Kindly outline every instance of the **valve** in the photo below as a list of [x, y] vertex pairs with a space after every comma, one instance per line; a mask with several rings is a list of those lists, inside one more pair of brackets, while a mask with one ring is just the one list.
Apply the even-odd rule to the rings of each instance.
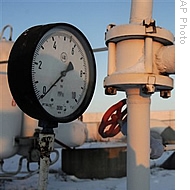
[[[121, 131], [123, 135], [127, 136], [128, 135], [127, 128], [127, 115], [128, 115], [127, 111], [127, 107], [122, 111], [123, 108], [126, 104], [126, 99], [123, 99], [109, 108], [106, 112], [102, 118], [102, 120], [99, 127], [99, 134], [104, 138], [109, 137], [113, 137], [119, 133]], [[160, 157], [163, 153], [164, 151], [164, 147], [160, 138], [155, 138], [154, 135], [150, 134], [150, 158], [152, 159], [156, 159]]]
[[[141, 25], [134, 24], [118, 25], [108, 25], [105, 35], [105, 42], [108, 48], [108, 73], [104, 80], [104, 84], [105, 92], [108, 95], [116, 94], [117, 91], [125, 91], [129, 88], [140, 88], [142, 93], [149, 95], [155, 92], [166, 91], [171, 91], [173, 88], [173, 79], [168, 75], [175, 74], [175, 51], [174, 38], [173, 34], [169, 31], [163, 28], [156, 26], [155, 20], [151, 19], [145, 19]], [[161, 97], [168, 98], [170, 94], [166, 95], [161, 92]]]
[[[150, 140], [149, 138], [150, 134], [149, 130], [150, 126], [150, 96], [155, 92], [161, 92], [161, 96], [165, 98], [169, 97], [169, 93], [173, 88], [173, 79], [168, 75], [175, 73], [175, 67], [174, 63], [175, 56], [174, 37], [171, 32], [163, 28], [156, 26], [156, 22], [152, 18], [152, 0], [145, 1], [143, 0], [131, 0], [131, 6], [130, 23], [123, 25], [109, 25], [105, 34], [105, 43], [108, 48], [108, 70], [107, 75], [104, 80], [104, 88], [111, 87], [117, 91], [125, 91], [128, 98], [128, 122], [119, 124], [121, 119], [123, 119], [119, 114], [121, 111], [121, 107], [117, 108], [120, 104], [116, 104], [116, 109], [120, 118], [117, 118], [113, 110], [109, 110], [111, 119], [109, 121], [109, 114], [106, 112], [99, 128], [99, 132], [102, 137], [106, 137], [117, 134], [121, 127], [124, 129], [125, 124], [128, 126], [128, 134], [127, 143], [128, 147], [127, 152], [127, 190], [137, 190], [141, 189], [146, 190], [150, 189], [150, 173], [149, 166]], [[106, 132], [106, 125], [110, 126]], [[162, 143], [160, 148], [163, 148]], [[143, 179], [140, 182], [139, 179]]]
[[99, 133], [103, 138], [112, 137], [118, 134], [121, 130], [121, 128], [120, 123], [124, 121], [126, 119], [127, 115], [127, 107], [122, 111], [123, 108], [126, 104], [126, 99], [124, 99], [120, 101], [112, 106], [107, 110], [102, 118], [98, 131]]

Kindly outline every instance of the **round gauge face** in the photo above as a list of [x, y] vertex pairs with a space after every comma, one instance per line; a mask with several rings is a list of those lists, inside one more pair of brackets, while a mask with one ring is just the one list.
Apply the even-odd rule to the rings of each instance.
[[85, 50], [79, 40], [74, 35], [67, 31], [59, 28], [60, 27], [55, 27], [47, 32], [42, 38], [38, 44], [35, 51], [32, 63], [32, 81], [34, 89], [36, 96], [40, 103], [43, 108], [51, 115], [55, 117], [64, 117], [70, 115], [79, 108], [85, 97], [89, 82], [89, 65]]
[[94, 56], [90, 45], [83, 33], [75, 27], [69, 24], [63, 23], [57, 23], [45, 25], [35, 26], [22, 33], [14, 44], [9, 57], [8, 70], [8, 80], [10, 89], [14, 99], [23, 112], [32, 117], [39, 120], [43, 120], [61, 122], [69, 122], [81, 116], [89, 105], [93, 95], [96, 81], [96, 68]]

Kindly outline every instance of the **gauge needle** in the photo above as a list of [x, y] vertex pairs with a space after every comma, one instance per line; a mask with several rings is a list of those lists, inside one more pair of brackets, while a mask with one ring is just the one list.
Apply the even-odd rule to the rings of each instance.
[[66, 70], [61, 71], [59, 78], [55, 81], [45, 93], [41, 95], [39, 99], [44, 98], [44, 97], [56, 84], [61, 78], [66, 76], [67, 72], [68, 72], [74, 69], [73, 65], [70, 61], [66, 69]]

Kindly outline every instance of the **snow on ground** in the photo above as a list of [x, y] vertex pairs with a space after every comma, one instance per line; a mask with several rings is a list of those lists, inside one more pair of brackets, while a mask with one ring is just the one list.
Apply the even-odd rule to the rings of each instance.
[[[49, 177], [48, 190], [102, 190], [125, 190], [126, 188], [126, 179], [125, 177], [121, 178], [108, 178], [103, 180], [77, 179], [76, 177], [72, 176], [67, 176], [56, 173], [57, 174], [49, 174]], [[174, 180], [175, 173], [173, 170], [169, 171], [164, 170], [160, 169], [154, 169], [150, 171], [152, 172], [151, 177], [150, 189], [153, 190], [173, 190], [175, 189]], [[39, 175], [35, 175], [25, 180], [15, 180], [11, 182], [7, 180], [4, 184], [5, 190], [37, 190], [38, 176]]]
[[[126, 190], [127, 181], [127, 177], [117, 178], [109, 178], [101, 180], [95, 179], [81, 179], [74, 177], [76, 176], [67, 175], [61, 171], [61, 157], [54, 165], [50, 166], [50, 172], [48, 176], [48, 183], [47, 190], [104, 190]], [[175, 170], [166, 170], [158, 167], [154, 167], [151, 169], [150, 184], [150, 190], [175, 190]], [[38, 173], [29, 178], [22, 180], [0, 180], [0, 190], [38, 190]], [[161, 164], [167, 158], [172, 154], [172, 151], [166, 151], [162, 156], [162, 157], [156, 160], [150, 162], [150, 166], [157, 166]], [[7, 165], [6, 165], [5, 169], [15, 168], [15, 166], [18, 161], [18, 157], [16, 156], [7, 160], [9, 160]]]

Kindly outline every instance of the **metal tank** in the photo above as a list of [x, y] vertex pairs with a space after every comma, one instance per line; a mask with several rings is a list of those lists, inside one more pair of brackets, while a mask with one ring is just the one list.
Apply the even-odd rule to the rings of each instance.
[[[19, 147], [15, 145], [14, 141], [15, 137], [20, 135], [21, 131], [22, 112], [21, 111], [18, 107], [13, 99], [11, 94], [9, 90], [7, 79], [7, 67], [9, 55], [10, 52], [14, 42], [12, 40], [12, 28], [10, 25], [6, 25], [8, 26], [5, 26], [0, 34], [0, 159], [3, 159], [11, 157], [17, 153]], [[3, 36], [4, 32], [6, 28], [10, 28], [10, 35], [8, 40], [4, 37]]]

